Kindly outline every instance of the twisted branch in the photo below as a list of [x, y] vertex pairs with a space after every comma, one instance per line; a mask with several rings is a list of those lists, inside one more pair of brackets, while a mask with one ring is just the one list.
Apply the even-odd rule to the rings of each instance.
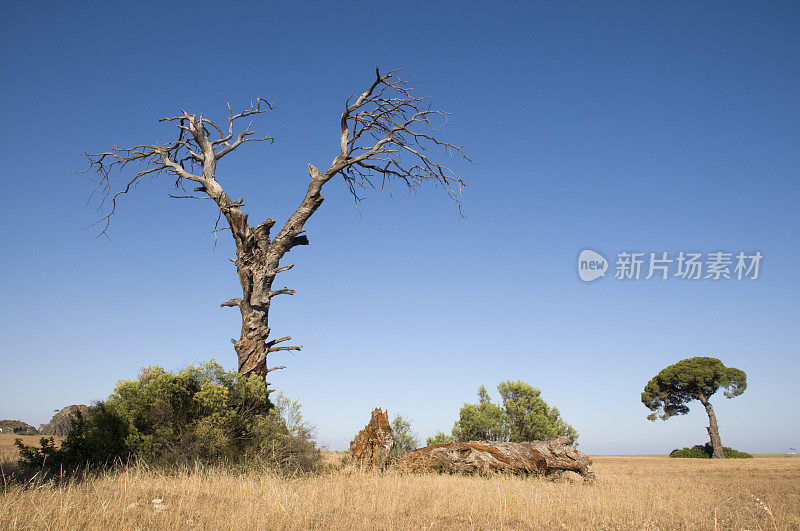
[[[271, 136], [256, 137], [251, 122], [240, 132], [234, 133], [236, 122], [249, 116], [263, 114], [274, 108], [266, 99], [258, 98], [255, 104], [240, 113], [233, 114], [228, 104], [229, 115], [224, 129], [210, 119], [181, 110], [181, 115], [162, 118], [158, 122], [177, 122], [178, 137], [174, 142], [167, 144], [145, 144], [128, 147], [113, 146], [109, 151], [95, 154], [83, 153], [89, 164], [87, 171], [93, 171], [98, 177], [89, 198], [89, 202], [99, 195], [102, 216], [91, 225], [100, 225], [99, 236], [107, 236], [110, 221], [116, 210], [119, 197], [128, 193], [146, 176], [155, 177], [160, 174], [176, 176], [175, 187], [183, 191], [183, 182], [192, 181], [201, 184], [193, 190], [207, 195], [169, 195], [174, 198], [215, 199], [221, 209], [232, 207], [227, 204], [220, 204], [219, 198], [209, 193], [215, 188], [208, 186], [210, 181], [216, 181], [215, 170], [216, 162], [246, 142], [273, 142]], [[128, 180], [123, 188], [112, 194], [111, 172], [124, 170], [130, 164], [137, 165], [142, 168]]]
[[[437, 126], [444, 124], [449, 113], [432, 108], [426, 102], [426, 98], [413, 96], [406, 79], [399, 78], [400, 69], [396, 69], [383, 76], [376, 69], [376, 78], [367, 90], [351, 103], [352, 97], [348, 100], [340, 121], [341, 128], [340, 151], [330, 167], [322, 173], [329, 178], [338, 173], [342, 175], [355, 200], [360, 200], [356, 188], [373, 187], [372, 177], [379, 176], [382, 182], [381, 187], [390, 186], [393, 179], [398, 180], [411, 190], [415, 189], [426, 181], [433, 181], [441, 186], [456, 203], [461, 211], [460, 194], [465, 184], [450, 168], [434, 160], [431, 155], [432, 148], [439, 148], [449, 155], [458, 155], [471, 162], [465, 153], [462, 145], [457, 145], [438, 139], [434, 133], [439, 131]], [[439, 118], [442, 124], [434, 123]]]

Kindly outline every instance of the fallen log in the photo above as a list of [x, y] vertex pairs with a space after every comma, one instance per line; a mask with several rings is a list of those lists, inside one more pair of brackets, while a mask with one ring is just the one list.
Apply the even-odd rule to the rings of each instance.
[[590, 458], [572, 446], [568, 437], [560, 437], [544, 441], [518, 442], [520, 443], [483, 441], [479, 442], [459, 442], [429, 446], [409, 452], [398, 464], [399, 469], [412, 472], [433, 471], [455, 473], [477, 473], [500, 472], [516, 474], [544, 474], [551, 471], [563, 470], [576, 472], [583, 476], [585, 481], [593, 481], [595, 477]]
[[361, 468], [377, 468], [382, 470], [386, 467], [390, 452], [394, 444], [394, 436], [388, 418], [388, 412], [375, 407], [372, 413], [370, 421], [356, 436], [350, 444], [349, 466]]

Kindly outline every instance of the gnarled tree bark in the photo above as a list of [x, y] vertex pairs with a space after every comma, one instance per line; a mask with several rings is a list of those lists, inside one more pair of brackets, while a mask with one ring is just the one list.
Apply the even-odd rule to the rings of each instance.
[[394, 444], [394, 434], [388, 419], [388, 412], [376, 407], [372, 412], [370, 422], [356, 436], [351, 442], [348, 465], [362, 469], [376, 468], [382, 470], [386, 467], [390, 453]]
[[582, 475], [585, 481], [594, 481], [595, 476], [590, 458], [572, 446], [568, 437], [560, 437], [544, 441], [512, 442], [478, 441], [449, 443], [421, 448], [408, 453], [398, 464], [399, 469], [414, 472], [432, 471], [458, 473], [476, 473], [499, 472], [518, 474], [542, 474], [556, 470], [574, 471]]
[[[342, 176], [351, 193], [358, 200], [357, 188], [373, 185], [371, 177], [380, 176], [383, 186], [396, 179], [412, 190], [427, 180], [440, 184], [459, 206], [458, 193], [463, 183], [449, 168], [434, 161], [429, 155], [430, 148], [439, 148], [465, 156], [461, 147], [442, 141], [420, 127], [435, 131], [431, 119], [448, 114], [424, 105], [424, 98], [414, 97], [396, 69], [383, 76], [376, 69], [376, 78], [360, 96], [348, 99], [340, 118], [339, 151], [327, 169], [320, 170], [312, 164], [308, 165], [308, 187], [299, 205], [272, 238], [271, 232], [276, 223], [271, 217], [252, 227], [242, 209], [243, 199], [232, 200], [217, 180], [217, 162], [248, 141], [273, 141], [269, 136], [257, 138], [249, 126], [237, 133], [233, 132], [242, 119], [267, 112], [273, 107], [261, 97], [247, 110], [234, 115], [229, 106], [227, 123], [223, 127], [203, 116], [186, 112], [160, 120], [175, 123], [178, 130], [178, 139], [170, 144], [139, 145], [129, 148], [117, 148], [98, 154], [84, 154], [100, 177], [92, 195], [99, 193], [109, 210], [98, 222], [102, 227], [100, 233], [105, 235], [119, 197], [127, 193], [147, 175], [165, 173], [176, 177], [175, 186], [185, 191], [184, 184], [193, 181], [196, 194], [171, 196], [178, 198], [211, 199], [224, 217], [234, 241], [236, 252], [235, 264], [243, 295], [222, 303], [221, 307], [237, 307], [241, 313], [242, 325], [240, 338], [232, 341], [236, 350], [240, 375], [265, 377], [270, 372], [284, 367], [267, 367], [267, 357], [271, 352], [301, 350], [301, 346], [283, 345], [291, 336], [270, 340], [269, 313], [272, 298], [278, 295], [292, 295], [295, 291], [287, 288], [272, 289], [277, 275], [292, 268], [293, 264], [281, 265], [281, 260], [295, 246], [309, 244], [304, 225], [324, 201], [322, 187], [337, 175]], [[130, 163], [144, 166], [119, 192], [111, 193], [110, 173], [114, 169], [122, 169]]]

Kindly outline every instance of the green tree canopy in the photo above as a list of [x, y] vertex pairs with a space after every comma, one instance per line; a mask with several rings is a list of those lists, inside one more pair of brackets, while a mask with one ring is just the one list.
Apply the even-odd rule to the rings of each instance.
[[453, 427], [452, 434], [456, 441], [473, 441], [477, 440], [494, 441], [508, 441], [510, 433], [510, 421], [503, 408], [492, 402], [484, 386], [480, 386], [478, 392], [479, 404], [464, 404], [460, 411], [459, 419]]
[[503, 400], [503, 406], [509, 418], [511, 431], [510, 440], [516, 442], [521, 441], [544, 440], [564, 435], [569, 436], [572, 442], [576, 440], [578, 435], [574, 428], [563, 421], [557, 408], [549, 406], [541, 397], [541, 391], [522, 381], [513, 382], [505, 381], [498, 385], [498, 390]]
[[492, 402], [485, 388], [481, 386], [478, 391], [479, 404], [464, 404], [460, 411], [459, 420], [455, 423], [452, 433], [456, 441], [480, 440], [517, 442], [547, 439], [560, 436], [568, 436], [573, 443], [578, 439], [578, 432], [562, 419], [557, 408], [549, 406], [541, 397], [541, 391], [522, 381], [509, 381], [500, 382], [498, 389], [503, 402], [499, 405]]
[[746, 374], [742, 370], [726, 367], [719, 359], [708, 357], [693, 357], [678, 362], [665, 368], [647, 383], [641, 395], [642, 402], [653, 412], [648, 416], [649, 420], [661, 419], [666, 420], [672, 416], [686, 414], [689, 410], [687, 403], [693, 400], [706, 401], [721, 388], [725, 389], [724, 396], [731, 398], [741, 395], [747, 389]]

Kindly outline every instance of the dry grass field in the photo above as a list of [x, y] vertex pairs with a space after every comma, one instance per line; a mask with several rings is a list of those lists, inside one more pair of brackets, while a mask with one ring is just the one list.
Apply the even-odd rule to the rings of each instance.
[[41, 436], [39, 435], [32, 436], [24, 435], [0, 434], [0, 463], [15, 462], [17, 459], [19, 453], [17, 448], [14, 444], [15, 439], [21, 439], [24, 444], [29, 445], [34, 445], [38, 446]]
[[664, 457], [602, 456], [594, 458], [598, 482], [590, 486], [572, 474], [556, 480], [536, 478], [351, 473], [337, 469], [342, 454], [330, 452], [326, 456], [328, 473], [287, 479], [265, 471], [240, 474], [211, 469], [164, 475], [140, 468], [108, 474], [71, 484], [5, 485], [0, 502], [0, 527], [12, 529], [49, 529], [62, 528], [107, 529], [332, 528], [429, 529], [482, 528], [618, 529], [800, 529], [800, 460], [775, 457], [725, 461], [668, 459]]

